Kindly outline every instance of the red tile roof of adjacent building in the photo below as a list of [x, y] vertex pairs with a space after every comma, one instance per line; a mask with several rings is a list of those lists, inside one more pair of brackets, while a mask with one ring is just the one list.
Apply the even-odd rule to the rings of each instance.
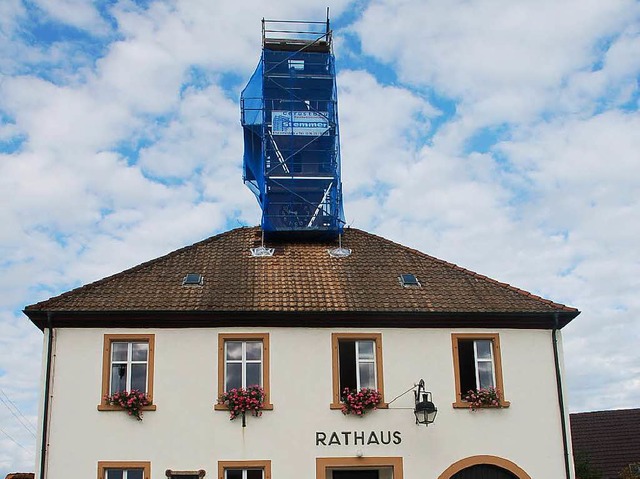
[[5, 479], [34, 479], [35, 475], [34, 473], [9, 473], [6, 477]]
[[582, 454], [588, 459], [591, 465], [599, 470], [603, 475], [603, 479], [618, 479], [620, 472], [631, 464], [640, 463], [640, 409], [625, 409], [623, 410], [616, 410], [576, 413], [570, 415], [571, 432], [574, 455]]
[[[257, 227], [244, 227], [225, 232], [114, 275], [28, 307], [24, 311], [32, 320], [40, 312], [155, 311], [295, 312], [444, 313], [506, 313], [543, 314], [562, 313], [569, 320], [579, 314], [578, 310], [550, 301], [375, 235], [353, 228], [345, 230], [342, 241], [343, 246], [352, 249], [352, 254], [345, 258], [332, 258], [327, 251], [337, 246], [335, 240], [273, 240], [266, 243], [276, 249], [273, 257], [252, 257], [250, 249], [261, 245], [261, 230]], [[420, 288], [402, 288], [398, 277], [405, 272], [416, 275], [421, 284]], [[182, 280], [187, 273], [201, 273], [205, 278], [202, 286], [182, 286]]]

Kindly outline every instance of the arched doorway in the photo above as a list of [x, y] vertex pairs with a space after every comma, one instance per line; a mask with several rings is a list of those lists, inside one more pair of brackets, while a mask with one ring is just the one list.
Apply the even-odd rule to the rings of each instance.
[[500, 467], [492, 465], [476, 465], [464, 469], [454, 474], [450, 479], [519, 479], [514, 474]]
[[465, 458], [453, 464], [442, 473], [438, 479], [532, 479], [527, 473], [513, 462], [499, 457], [486, 455]]

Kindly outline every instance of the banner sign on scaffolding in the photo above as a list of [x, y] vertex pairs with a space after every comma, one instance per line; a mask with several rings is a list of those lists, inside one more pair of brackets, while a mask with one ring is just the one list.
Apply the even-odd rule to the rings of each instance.
[[298, 111], [282, 111], [274, 110], [272, 113], [272, 135], [322, 136], [329, 128], [328, 112]]

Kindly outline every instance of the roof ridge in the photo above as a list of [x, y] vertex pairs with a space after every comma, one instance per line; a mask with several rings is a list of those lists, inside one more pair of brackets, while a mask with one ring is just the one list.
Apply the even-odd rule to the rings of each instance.
[[636, 412], [640, 412], [640, 408], [621, 408], [617, 409], [601, 410], [593, 411], [589, 411], [570, 413], [571, 416], [577, 415], [598, 414], [610, 414]]
[[555, 308], [562, 309], [569, 312], [576, 312], [578, 308], [574, 308], [561, 303], [557, 303], [522, 289], [516, 287], [508, 283], [498, 281], [485, 275], [480, 274], [451, 262], [446, 261], [405, 245], [399, 243], [379, 235], [356, 228], [349, 228], [382, 240], [395, 246], [398, 246], [412, 253], [429, 259], [450, 268], [464, 273], [479, 279], [490, 282], [505, 289], [512, 291], [528, 298], [536, 300]]
[[219, 233], [194, 243], [169, 252], [163, 255], [133, 266], [124, 270], [83, 285], [60, 294], [38, 302], [25, 307], [25, 311], [37, 309], [39, 305], [64, 298], [80, 291], [89, 291], [109, 281], [132, 273], [142, 269], [148, 266], [179, 254], [183, 251], [209, 243], [229, 235], [243, 229], [254, 229], [258, 226], [242, 226]]

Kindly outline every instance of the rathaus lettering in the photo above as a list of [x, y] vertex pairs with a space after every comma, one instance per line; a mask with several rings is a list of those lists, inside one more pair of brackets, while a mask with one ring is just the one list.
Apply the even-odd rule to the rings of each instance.
[[400, 431], [370, 431], [372, 432], [358, 431], [326, 432], [318, 431], [315, 434], [315, 440], [316, 446], [322, 445], [323, 446], [342, 445], [346, 446], [353, 445], [367, 445], [376, 444], [381, 445], [396, 444], [400, 444], [402, 440]]

